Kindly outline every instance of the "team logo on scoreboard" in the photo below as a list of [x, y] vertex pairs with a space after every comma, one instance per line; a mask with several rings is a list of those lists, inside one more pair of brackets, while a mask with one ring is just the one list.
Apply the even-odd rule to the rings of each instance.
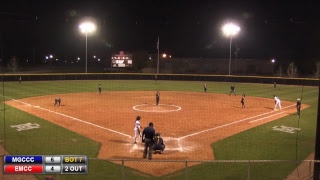
[[35, 123], [26, 123], [24, 124], [14, 125], [10, 127], [15, 128], [16, 128], [17, 131], [21, 131], [33, 129], [38, 128], [40, 128], [40, 125]]

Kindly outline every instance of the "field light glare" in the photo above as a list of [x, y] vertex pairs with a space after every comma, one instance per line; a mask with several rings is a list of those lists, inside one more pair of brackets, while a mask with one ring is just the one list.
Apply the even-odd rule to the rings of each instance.
[[232, 23], [227, 23], [229, 24], [225, 24], [222, 29], [224, 34], [226, 35], [224, 36], [230, 37], [228, 36], [233, 36], [237, 34], [238, 34], [239, 30], [240, 32], [240, 27]]
[[231, 52], [232, 40], [233, 36], [234, 36], [239, 33], [240, 29], [240, 27], [232, 23], [229, 23], [225, 24], [222, 28], [222, 30], [224, 34], [226, 37], [230, 37], [230, 44], [229, 61], [229, 73], [227, 74], [231, 75], [231, 55], [232, 57]]
[[83, 22], [83, 23], [79, 25], [79, 27], [82, 33], [87, 33], [94, 32], [96, 29], [96, 27], [94, 23], [90, 22]]
[[[80, 24], [79, 27], [81, 32], [85, 34], [86, 38], [85, 37], [86, 41], [86, 53], [85, 68], [85, 73], [87, 73], [87, 55], [88, 57], [87, 52], [87, 39], [88, 33], [91, 33], [95, 31], [96, 29], [96, 25], [94, 23], [90, 22], [84, 22]], [[78, 60], [80, 60], [79, 58]]]

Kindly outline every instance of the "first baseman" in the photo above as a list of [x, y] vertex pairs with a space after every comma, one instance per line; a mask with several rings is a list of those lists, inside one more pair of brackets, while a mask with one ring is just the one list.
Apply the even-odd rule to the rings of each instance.
[[275, 111], [277, 108], [278, 106], [280, 111], [281, 109], [281, 103], [280, 99], [276, 96], [274, 95], [275, 104], [274, 109]]

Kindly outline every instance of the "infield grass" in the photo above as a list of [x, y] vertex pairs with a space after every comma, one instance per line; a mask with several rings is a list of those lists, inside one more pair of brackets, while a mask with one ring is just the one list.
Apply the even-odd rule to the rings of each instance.
[[[178, 91], [203, 92], [203, 82], [187, 81], [156, 81], [97, 80], [93, 81], [52, 81], [24, 82], [20, 84], [16, 82], [4, 82], [0, 91], [2, 99], [0, 119], [4, 121], [0, 122], [0, 141], [10, 154], [40, 155], [69, 154], [85, 154], [92, 158], [96, 158], [101, 145], [97, 142], [42, 119], [16, 109], [3, 103], [6, 100], [53, 94], [60, 94], [80, 92], [97, 92], [99, 83], [102, 83], [102, 91]], [[213, 152], [216, 160], [303, 160], [314, 151], [317, 109], [318, 87], [291, 86], [278, 84], [277, 89], [273, 89], [273, 84], [252, 84], [232, 83], [235, 87], [238, 94], [244, 93], [248, 96], [254, 96], [272, 98], [274, 94], [285, 100], [294, 102], [298, 97], [302, 99], [303, 103], [308, 103], [310, 107], [302, 111], [300, 119], [294, 114], [240, 133], [212, 144]], [[188, 179], [247, 179], [248, 163], [227, 163], [205, 163], [187, 168]], [[122, 179], [122, 166], [104, 160], [90, 159], [89, 164], [89, 175], [56, 175], [60, 180], [71, 179]], [[251, 164], [251, 179], [283, 179], [296, 167], [297, 163], [270, 163], [263, 162]], [[182, 170], [159, 178], [125, 167], [125, 179], [160, 179], [164, 178], [175, 179], [184, 179], [186, 171]], [[214, 93], [229, 94], [231, 83], [223, 82], [206, 82], [208, 86], [208, 93]], [[39, 124], [40, 128], [27, 131], [18, 131], [10, 126], [29, 122]], [[291, 134], [273, 130], [273, 126], [284, 126], [302, 128], [297, 133]], [[45, 175], [38, 175], [38, 179], [43, 179]]]

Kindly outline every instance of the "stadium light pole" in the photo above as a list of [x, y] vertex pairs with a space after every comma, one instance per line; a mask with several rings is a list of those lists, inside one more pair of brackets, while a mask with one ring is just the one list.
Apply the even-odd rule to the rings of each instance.
[[237, 35], [239, 33], [240, 29], [240, 27], [239, 26], [232, 23], [229, 23], [225, 24], [222, 28], [222, 30], [224, 34], [226, 37], [230, 37], [230, 46], [229, 63], [229, 76], [231, 73], [230, 74], [231, 69], [231, 59], [232, 55], [231, 51], [232, 47], [232, 40], [233, 36]]
[[271, 63], [273, 64], [273, 76], [275, 73], [275, 66], [276, 60], [275, 59], [271, 59]]
[[88, 33], [92, 33], [93, 32], [96, 30], [96, 27], [94, 23], [90, 22], [84, 22], [80, 24], [79, 27], [82, 33], [84, 33], [86, 38], [86, 53], [85, 57], [86, 55], [85, 66], [85, 73], [87, 73], [87, 39]]

